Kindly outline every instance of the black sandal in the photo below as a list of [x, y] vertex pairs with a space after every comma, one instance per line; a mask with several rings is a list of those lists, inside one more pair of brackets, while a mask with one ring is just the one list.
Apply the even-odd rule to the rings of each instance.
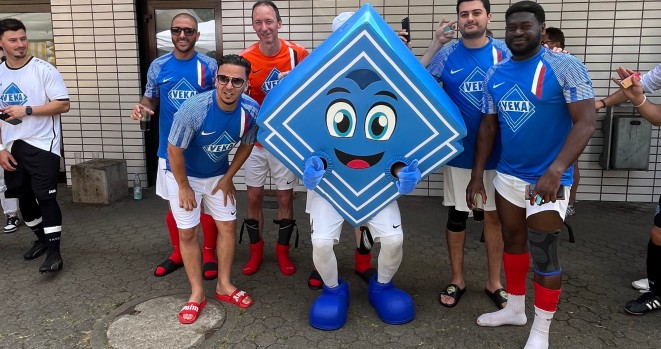
[[499, 309], [503, 309], [504, 307], [504, 303], [507, 303], [508, 299], [506, 290], [504, 288], [500, 288], [492, 292], [485, 288], [484, 290], [485, 292], [494, 303], [497, 307]]
[[312, 290], [321, 290], [323, 287], [323, 281], [320, 275], [316, 269], [310, 273], [310, 275], [308, 281], [308, 287]]
[[[439, 294], [439, 303], [447, 308], [451, 308], [456, 306], [464, 293], [466, 292], [466, 288], [460, 289], [458, 285], [454, 284], [448, 284]], [[442, 294], [448, 296], [454, 299], [454, 303], [450, 304], [446, 304], [441, 301]]]
[[[210, 261], [203, 264], [203, 279], [206, 280], [212, 280], [217, 279], [218, 275], [217, 271], [218, 269], [218, 264], [219, 263]], [[216, 271], [216, 274], [212, 277], [207, 277], [205, 273], [209, 271]]]
[[[179, 264], [176, 264], [175, 262], [168, 258], [163, 262], [157, 266], [157, 267], [154, 271], [154, 275], [157, 277], [163, 277], [177, 270], [183, 266], [183, 263]], [[158, 268], [159, 266], [165, 270], [166, 271], [162, 274], [157, 274]]]

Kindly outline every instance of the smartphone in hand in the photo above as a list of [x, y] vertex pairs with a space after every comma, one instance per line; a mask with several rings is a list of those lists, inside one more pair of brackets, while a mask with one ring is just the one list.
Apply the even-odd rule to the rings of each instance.
[[408, 16], [401, 20], [402, 30], [405, 30], [407, 33], [405, 37], [407, 42], [407, 43], [411, 41], [410, 28], [410, 23], [409, 18]]
[[7, 122], [13, 125], [21, 124], [22, 120], [18, 119], [14, 119], [9, 121], [5, 121], [10, 117], [8, 114], [4, 113], [0, 113], [0, 120]]
[[[526, 185], [525, 194], [525, 200], [530, 200], [532, 197], [532, 193], [534, 192], [535, 184], [529, 184], [531, 185]], [[564, 185], [561, 184], [556, 194], [556, 199], [559, 200], [564, 200], [565, 196], [563, 195], [565, 194]]]

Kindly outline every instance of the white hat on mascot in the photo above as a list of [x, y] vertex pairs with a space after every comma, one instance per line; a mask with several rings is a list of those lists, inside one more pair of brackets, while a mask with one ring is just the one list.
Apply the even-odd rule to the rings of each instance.
[[332, 32], [334, 32], [346, 22], [354, 13], [355, 12], [342, 12], [335, 17], [332, 22]]

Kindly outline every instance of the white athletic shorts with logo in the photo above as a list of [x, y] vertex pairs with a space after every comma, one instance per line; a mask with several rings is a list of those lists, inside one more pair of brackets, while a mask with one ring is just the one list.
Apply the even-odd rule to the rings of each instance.
[[174, 216], [178, 228], [183, 229], [188, 229], [196, 226], [200, 223], [201, 205], [202, 200], [204, 200], [204, 212], [212, 216], [215, 221], [229, 221], [236, 220], [236, 205], [232, 203], [229, 197], [227, 199], [227, 205], [224, 204], [224, 196], [223, 191], [219, 190], [215, 195], [211, 194], [217, 183], [224, 176], [219, 176], [207, 178], [188, 177], [189, 183], [195, 194], [197, 205], [192, 211], [187, 211], [179, 206], [179, 190], [178, 185], [172, 172], [166, 171], [164, 175], [167, 182], [167, 186], [169, 191], [168, 198], [170, 204], [170, 208]]
[[514, 205], [526, 209], [526, 218], [536, 213], [551, 210], [558, 212], [560, 216], [564, 221], [568, 204], [568, 200], [571, 187], [564, 186], [565, 196], [564, 194], [565, 199], [556, 201], [555, 203], [551, 202], [545, 203], [541, 205], [530, 205], [530, 200], [525, 200], [525, 186], [531, 184], [516, 177], [498, 172], [494, 181], [495, 190], [504, 198]]
[[166, 168], [166, 160], [163, 158], [159, 158], [158, 161], [157, 175], [156, 184], [156, 194], [166, 200], [169, 200], [169, 194], [167, 181], [165, 175], [167, 171]]
[[[466, 200], [466, 189], [469, 183], [471, 176], [471, 169], [467, 169], [449, 166], [445, 165], [442, 169], [444, 176], [443, 186], [444, 190], [444, 194], [443, 205], [449, 207], [454, 206], [457, 211], [469, 212], [470, 210], [467, 205]], [[485, 170], [483, 177], [483, 181], [487, 199], [484, 209], [486, 211], [496, 211], [495, 200], [495, 190], [493, 181], [496, 176], [496, 170]]]
[[[310, 213], [310, 223], [312, 231], [311, 240], [319, 239], [328, 240], [333, 239], [335, 244], [339, 244], [342, 227], [344, 219], [329, 202], [313, 190], [308, 190], [306, 208], [306, 212]], [[403, 235], [400, 212], [396, 201], [393, 201], [371, 219], [364, 224], [369, 228], [375, 242], [379, 241], [381, 237]]]
[[252, 150], [251, 154], [244, 164], [245, 176], [245, 185], [253, 187], [263, 187], [266, 183], [267, 176], [270, 168], [272, 178], [275, 183], [277, 190], [286, 190], [293, 189], [297, 184], [297, 176], [291, 171], [267, 150], [260, 146], [255, 146]]

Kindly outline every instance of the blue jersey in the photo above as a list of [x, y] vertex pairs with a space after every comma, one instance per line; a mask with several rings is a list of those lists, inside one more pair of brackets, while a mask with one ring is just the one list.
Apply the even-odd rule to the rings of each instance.
[[[511, 175], [530, 183], [534, 183], [544, 174], [560, 152], [568, 134], [573, 126], [567, 104], [594, 98], [592, 84], [585, 66], [576, 58], [568, 54], [555, 53], [543, 47], [539, 53], [528, 59], [521, 61], [506, 60], [495, 66], [486, 74], [483, 112], [487, 114], [498, 114], [503, 150], [496, 170]], [[561, 183], [567, 187], [573, 184], [573, 165], [563, 173]]]
[[173, 121], [173, 116], [186, 100], [200, 92], [211, 90], [214, 86], [214, 78], [217, 71], [217, 63], [213, 58], [197, 53], [191, 58], [187, 60], [178, 60], [172, 52], [158, 58], [151, 63], [148, 71], [146, 88], [144, 96], [150, 98], [160, 98], [159, 125], [159, 147], [157, 153], [159, 158], [167, 158], [168, 137]]
[[[189, 177], [206, 178], [224, 175], [229, 167], [228, 155], [239, 140], [243, 143], [254, 144], [256, 140], [257, 130], [256, 118], [260, 107], [255, 100], [243, 93], [240, 99], [238, 107], [232, 112], [226, 112], [220, 109], [216, 97], [216, 89], [196, 95], [185, 102], [175, 115], [168, 141], [172, 145], [185, 149], [184, 153], [186, 173]], [[166, 169], [170, 169], [170, 164], [168, 160]]]
[[[463, 141], [464, 151], [447, 164], [451, 166], [468, 169], [473, 167], [475, 148], [480, 123], [482, 119], [482, 113], [481, 109], [483, 90], [483, 82], [487, 71], [494, 65], [511, 56], [509, 49], [503, 41], [488, 37], [489, 41], [486, 45], [480, 48], [467, 48], [461, 39], [443, 47], [433, 58], [427, 69], [436, 80], [443, 83], [443, 88], [452, 101], [457, 105], [462, 115], [467, 128], [467, 134]], [[502, 147], [499, 138], [495, 144], [486, 166], [488, 170], [495, 169], [500, 155]]]

